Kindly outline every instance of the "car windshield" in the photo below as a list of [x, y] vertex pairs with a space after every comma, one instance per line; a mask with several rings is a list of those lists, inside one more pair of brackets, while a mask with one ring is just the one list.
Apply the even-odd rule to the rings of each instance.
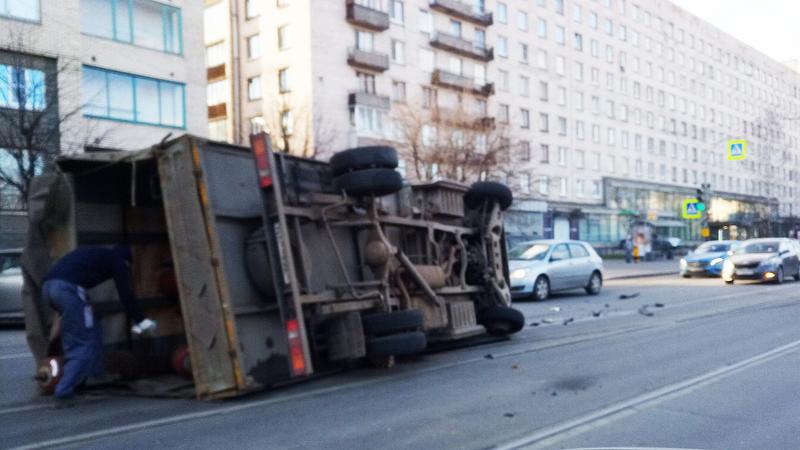
[[714, 253], [725, 252], [730, 249], [730, 244], [724, 244], [711, 242], [707, 242], [697, 247], [695, 251], [697, 253]]
[[509, 253], [509, 260], [524, 260], [528, 261], [535, 260], [544, 260], [545, 256], [551, 246], [547, 244], [522, 244], [511, 249]]
[[779, 247], [779, 243], [775, 241], [772, 242], [756, 242], [743, 245], [736, 250], [736, 254], [766, 253], [773, 253], [777, 252]]
[[0, 254], [0, 274], [20, 273], [20, 255], [13, 253], [6, 254]]

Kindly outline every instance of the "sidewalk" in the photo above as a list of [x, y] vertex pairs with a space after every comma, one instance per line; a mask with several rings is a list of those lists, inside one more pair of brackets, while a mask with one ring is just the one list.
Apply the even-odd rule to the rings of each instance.
[[674, 274], [679, 273], [679, 257], [676, 257], [672, 260], [660, 260], [647, 262], [633, 263], [627, 263], [623, 260], [604, 260], [604, 276], [605, 280], [634, 278]]

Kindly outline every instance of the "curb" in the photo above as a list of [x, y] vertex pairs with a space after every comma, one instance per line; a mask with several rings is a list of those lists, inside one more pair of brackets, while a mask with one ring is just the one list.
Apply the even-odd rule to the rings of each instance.
[[642, 274], [628, 275], [609, 277], [603, 278], [606, 280], [634, 279], [639, 278], [654, 277], [658, 276], [671, 275], [675, 274], [676, 275], [680, 273], [677, 269], [672, 271], [660, 272], [655, 272]]

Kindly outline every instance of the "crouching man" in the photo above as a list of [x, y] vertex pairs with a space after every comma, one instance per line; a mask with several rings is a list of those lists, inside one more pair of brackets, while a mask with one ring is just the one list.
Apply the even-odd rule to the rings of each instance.
[[62, 378], [56, 386], [55, 393], [57, 401], [64, 404], [70, 404], [76, 387], [88, 378], [101, 375], [103, 371], [102, 333], [99, 321], [96, 321], [85, 291], [113, 278], [120, 299], [133, 323], [132, 331], [135, 335], [150, 332], [156, 329], [156, 323], [145, 317], [137, 302], [131, 287], [131, 252], [128, 246], [120, 245], [112, 248], [98, 247], [81, 247], [67, 254], [55, 263], [48, 274], [42, 288], [42, 298], [61, 315], [60, 329], [65, 361]]

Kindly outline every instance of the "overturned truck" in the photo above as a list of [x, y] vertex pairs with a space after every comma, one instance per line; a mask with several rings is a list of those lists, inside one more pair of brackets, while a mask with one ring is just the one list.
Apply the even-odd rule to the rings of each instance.
[[[422, 352], [432, 342], [457, 340], [481, 334], [508, 335], [521, 330], [525, 318], [511, 306], [502, 212], [511, 205], [511, 192], [500, 183], [480, 182], [470, 187], [447, 181], [406, 186], [399, 172], [397, 153], [390, 147], [361, 147], [337, 153], [327, 163], [272, 151], [268, 135], [252, 136], [251, 149], [184, 136], [140, 152], [98, 152], [60, 158], [58, 164], [67, 193], [55, 196], [59, 218], [47, 244], [51, 258], [77, 246], [128, 243], [133, 251], [133, 287], [147, 315], [160, 323], [155, 335], [134, 337], [111, 283], [89, 291], [98, 322], [102, 324], [108, 369], [131, 379], [154, 381], [175, 373], [187, 376], [198, 399], [233, 396], [362, 361], [389, 366], [395, 356]], [[51, 344], [49, 356], [39, 370], [40, 383], [53, 384], [59, 347]]]

